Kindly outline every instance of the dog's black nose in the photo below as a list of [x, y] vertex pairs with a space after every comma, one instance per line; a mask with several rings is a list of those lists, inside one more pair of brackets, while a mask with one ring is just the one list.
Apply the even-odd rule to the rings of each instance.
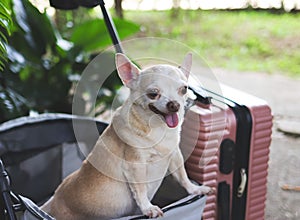
[[167, 106], [168, 111], [173, 112], [177, 112], [179, 110], [180, 106], [180, 104], [176, 101], [169, 101], [166, 106]]

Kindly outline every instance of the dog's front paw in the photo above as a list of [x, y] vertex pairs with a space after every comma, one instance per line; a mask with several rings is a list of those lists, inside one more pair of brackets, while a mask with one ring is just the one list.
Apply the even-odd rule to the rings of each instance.
[[151, 218], [154, 218], [163, 216], [163, 211], [157, 206], [151, 205], [153, 206], [151, 206], [148, 208], [144, 210], [143, 209], [143, 214]]
[[204, 194], [210, 194], [214, 192], [213, 188], [207, 186], [201, 185], [203, 186], [200, 186], [192, 184], [187, 190], [189, 194], [203, 195]]

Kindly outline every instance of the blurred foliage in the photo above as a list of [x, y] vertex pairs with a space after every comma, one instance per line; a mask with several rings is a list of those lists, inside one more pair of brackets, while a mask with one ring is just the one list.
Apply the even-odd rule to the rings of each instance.
[[8, 1], [9, 0], [4, 0], [0, 2], [0, 71], [2, 71], [4, 67], [4, 63], [6, 62], [7, 58], [7, 53], [5, 45], [7, 42], [7, 35], [11, 34], [10, 33], [11, 26], [11, 22], [10, 13], [11, 15], [10, 9], [10, 5]]
[[[0, 74], [1, 81], [0, 88], [0, 122], [5, 121], [20, 116], [26, 115], [32, 110], [40, 113], [45, 112], [55, 112], [72, 113], [72, 89], [80, 77], [80, 75], [89, 62], [102, 50], [106, 47], [112, 44], [110, 40], [103, 20], [96, 18], [92, 18], [85, 20], [81, 23], [68, 29], [68, 34], [62, 33], [53, 23], [46, 13], [41, 13], [27, 0], [11, 0], [12, 10], [12, 20], [13, 24], [7, 46], [7, 52], [8, 62], [5, 69]], [[120, 29], [120, 39], [127, 37], [140, 30], [137, 25], [129, 21], [114, 19], [116, 27]], [[104, 85], [101, 89], [109, 89], [113, 94], [116, 87], [121, 84], [117, 77], [113, 77], [113, 80], [108, 80], [108, 84]], [[98, 104], [103, 104], [102, 101], [109, 103], [109, 98], [100, 98]], [[114, 58], [113, 54], [107, 54], [108, 62], [112, 62]], [[100, 89], [99, 96], [104, 95]], [[63, 39], [62, 36], [70, 36]], [[85, 101], [83, 97], [83, 107]]]
[[142, 36], [156, 36], [176, 40], [183, 42], [191, 47], [201, 55], [211, 67], [224, 68], [231, 70], [264, 72], [269, 73], [284, 74], [295, 77], [300, 77], [300, 71], [300, 13], [298, 12], [288, 13], [283, 10], [256, 10], [252, 9], [244, 10], [183, 10], [179, 9], [175, 18], [172, 11], [126, 11], [126, 18], [138, 22], [143, 26], [143, 31]]

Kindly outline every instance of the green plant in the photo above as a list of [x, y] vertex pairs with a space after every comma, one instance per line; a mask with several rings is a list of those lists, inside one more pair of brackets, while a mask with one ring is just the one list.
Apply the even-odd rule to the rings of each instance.
[[10, 5], [8, 4], [8, 0], [4, 0], [0, 2], [0, 71], [2, 71], [4, 67], [4, 63], [6, 62], [7, 58], [7, 53], [5, 44], [7, 43], [7, 35], [11, 34], [10, 33], [11, 26], [10, 9]]
[[[8, 64], [1, 74], [0, 97], [0, 121], [5, 121], [9, 119], [28, 114], [32, 110], [39, 112], [58, 112], [71, 113], [73, 79], [77, 79], [80, 75], [91, 59], [101, 50], [111, 44], [103, 20], [93, 18], [71, 29], [69, 39], [63, 39], [61, 34], [48, 17], [46, 13], [41, 13], [27, 0], [12, 0], [12, 16], [13, 24], [12, 33], [9, 39], [7, 48], [8, 52]], [[119, 37], [124, 38], [138, 31], [139, 27], [134, 23], [123, 20], [115, 20], [116, 26], [123, 27]], [[117, 81], [109, 83], [113, 84], [102, 87], [110, 89], [114, 88], [121, 82]], [[112, 59], [114, 57], [108, 54], [107, 59]], [[100, 90], [99, 95], [102, 94]]]

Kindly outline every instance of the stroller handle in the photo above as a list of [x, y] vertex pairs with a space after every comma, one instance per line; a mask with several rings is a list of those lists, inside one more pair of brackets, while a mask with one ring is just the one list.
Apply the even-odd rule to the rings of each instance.
[[[0, 158], [0, 187], [2, 198], [0, 201], [1, 206], [0, 207], [5, 207], [10, 220], [15, 220], [17, 219], [15, 213], [13, 209], [13, 203], [11, 199], [10, 192], [11, 192], [10, 188], [10, 184], [9, 177], [4, 167], [2, 160]], [[0, 210], [0, 219], [6, 219], [4, 218], [5, 216], [4, 209], [2, 210]]]

